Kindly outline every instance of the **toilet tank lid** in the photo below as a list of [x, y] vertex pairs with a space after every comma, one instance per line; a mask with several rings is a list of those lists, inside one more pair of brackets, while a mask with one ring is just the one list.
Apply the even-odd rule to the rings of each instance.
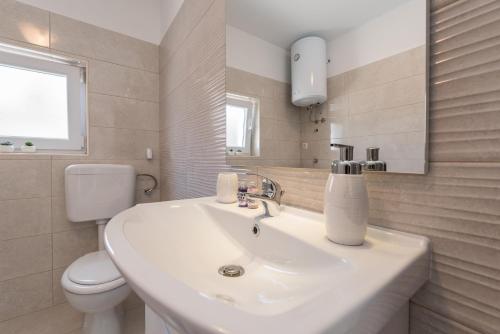
[[134, 174], [134, 168], [129, 165], [107, 164], [77, 164], [66, 167], [65, 172], [68, 175], [91, 175], [120, 174]]

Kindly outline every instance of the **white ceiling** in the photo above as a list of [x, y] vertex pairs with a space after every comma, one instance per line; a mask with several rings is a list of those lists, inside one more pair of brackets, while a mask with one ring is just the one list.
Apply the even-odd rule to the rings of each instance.
[[297, 39], [304, 36], [313, 34], [330, 40], [410, 0], [227, 0], [227, 18], [228, 24], [259, 37], [283, 48], [288, 48]]
[[87, 0], [83, 1], [79, 0], [18, 0], [30, 5], [59, 14], [81, 21], [130, 36], [156, 44], [160, 43], [162, 38], [183, 2], [183, 0]]

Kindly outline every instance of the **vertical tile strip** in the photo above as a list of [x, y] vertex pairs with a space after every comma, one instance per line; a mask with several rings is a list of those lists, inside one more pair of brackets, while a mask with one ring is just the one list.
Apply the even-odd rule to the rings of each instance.
[[161, 46], [160, 63], [165, 64], [161, 69], [160, 108], [160, 145], [161, 157], [162, 199], [168, 200], [206, 196], [214, 194], [217, 172], [226, 169], [225, 148], [225, 0], [216, 0], [202, 5], [193, 0], [186, 0], [163, 40]]

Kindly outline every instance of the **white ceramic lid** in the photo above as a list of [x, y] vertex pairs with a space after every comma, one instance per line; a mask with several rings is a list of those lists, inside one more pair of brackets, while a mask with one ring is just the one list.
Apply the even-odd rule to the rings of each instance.
[[111, 260], [106, 251], [100, 251], [98, 252], [90, 253], [79, 258], [68, 268], [68, 277], [72, 282], [83, 285], [96, 285], [110, 282], [121, 278], [121, 274]]
[[134, 174], [134, 168], [129, 165], [107, 164], [77, 164], [68, 166], [65, 170], [66, 174], [71, 175], [95, 175], [118, 174]]

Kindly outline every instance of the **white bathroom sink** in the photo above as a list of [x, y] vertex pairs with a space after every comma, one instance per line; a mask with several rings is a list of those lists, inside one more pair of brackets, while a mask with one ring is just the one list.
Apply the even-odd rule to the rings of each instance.
[[[105, 234], [106, 247], [112, 258], [131, 286], [167, 324], [182, 333], [262, 333], [336, 333], [377, 333], [429, 277], [429, 241], [423, 237], [373, 227], [369, 228], [365, 245], [357, 247], [341, 246], [327, 240], [321, 215], [284, 206], [281, 215], [261, 220], [258, 235], [254, 233], [255, 217], [262, 214], [263, 210], [242, 209], [232, 205], [216, 203], [213, 197], [138, 205], [119, 214], [108, 223]], [[244, 274], [238, 277], [227, 277], [220, 274], [218, 269], [224, 265], [237, 265], [244, 268]]]

